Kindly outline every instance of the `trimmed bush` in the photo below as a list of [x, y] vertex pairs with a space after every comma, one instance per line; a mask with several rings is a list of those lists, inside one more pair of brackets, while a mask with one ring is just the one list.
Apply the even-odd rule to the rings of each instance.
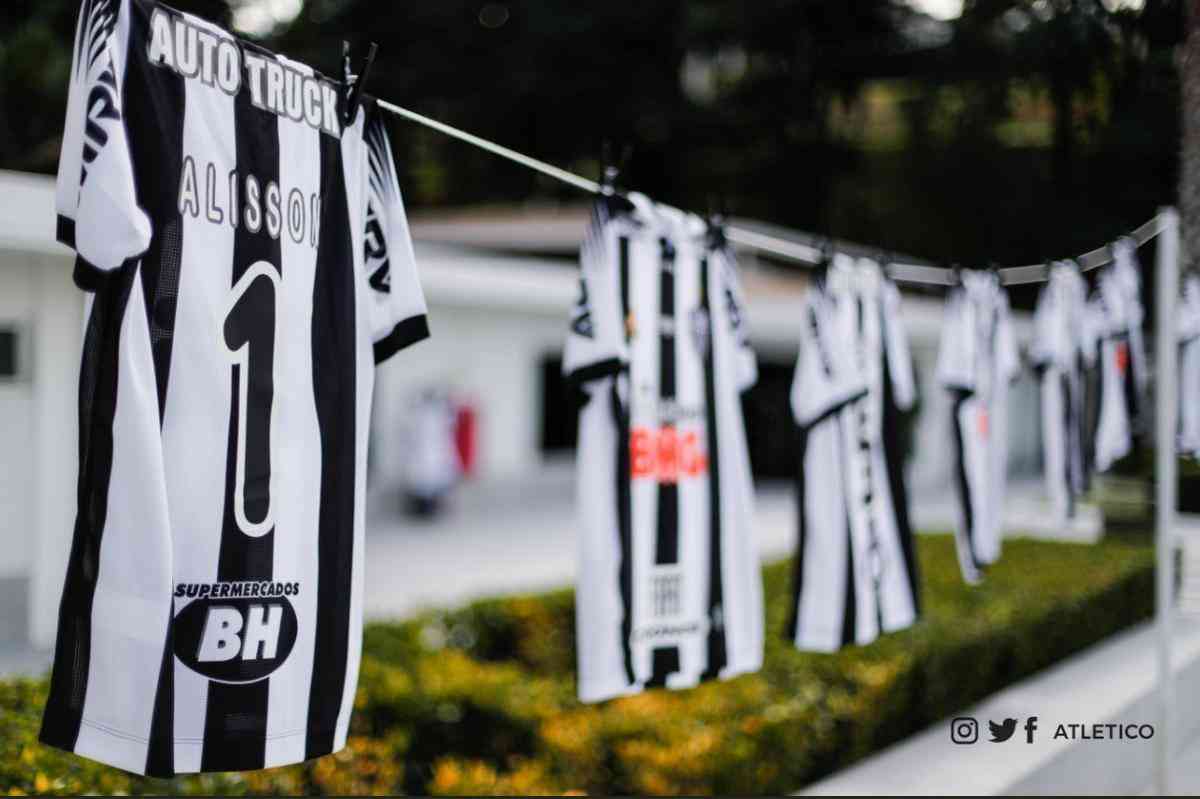
[[349, 745], [343, 753], [300, 765], [249, 773], [195, 776], [166, 781], [140, 778], [41, 746], [35, 739], [46, 688], [44, 679], [0, 681], [0, 793], [337, 794], [427, 793], [452, 794], [646, 793], [751, 794], [790, 792], [953, 713], [1003, 687], [1150, 615], [1153, 601], [1153, 556], [1145, 542], [1112, 539], [1093, 546], [1016, 540], [1006, 543], [1005, 556], [979, 588], [962, 584], [950, 536], [922, 536], [918, 542], [924, 592], [924, 619], [913, 629], [829, 656], [796, 652], [781, 635], [789, 608], [789, 562], [773, 564], [764, 570], [768, 641], [763, 671], [677, 693], [660, 690], [588, 707], [575, 700], [573, 594], [569, 591], [475, 602], [464, 608], [367, 626], [361, 675]]

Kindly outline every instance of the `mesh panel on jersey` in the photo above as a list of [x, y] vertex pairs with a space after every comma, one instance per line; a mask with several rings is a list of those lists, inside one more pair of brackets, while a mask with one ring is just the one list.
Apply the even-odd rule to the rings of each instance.
[[173, 333], [173, 323], [178, 292], [179, 275], [182, 253], [181, 221], [177, 218], [171, 220], [164, 226], [161, 241], [161, 256], [152, 317], [151, 338], [153, 345], [170, 338]]

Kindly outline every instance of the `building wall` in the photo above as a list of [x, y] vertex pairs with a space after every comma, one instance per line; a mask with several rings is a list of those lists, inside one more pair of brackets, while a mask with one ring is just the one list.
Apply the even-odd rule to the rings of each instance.
[[0, 249], [0, 328], [15, 328], [19, 333], [18, 378], [0, 380], [0, 620], [0, 640], [30, 640], [41, 649], [51, 646], [73, 523], [76, 468], [76, 391], [81, 332], [82, 298], [70, 278], [70, 259], [62, 255]]
[[33, 545], [34, 509], [30, 500], [33, 488], [33, 472], [27, 463], [18, 459], [18, 453], [28, 456], [34, 446], [33, 425], [32, 368], [28, 361], [34, 314], [33, 272], [30, 259], [10, 258], [0, 260], [0, 329], [14, 328], [19, 336], [18, 369], [17, 379], [0, 378], [0, 451], [6, 453], [0, 490], [0, 579], [27, 575], [32, 561]]

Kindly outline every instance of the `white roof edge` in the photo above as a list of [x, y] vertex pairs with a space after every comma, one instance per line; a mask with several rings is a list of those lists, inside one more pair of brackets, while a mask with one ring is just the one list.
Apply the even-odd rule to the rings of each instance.
[[69, 257], [72, 251], [56, 241], [55, 183], [53, 178], [43, 175], [5, 170], [0, 170], [0, 196], [17, 199], [0, 203], [0, 251], [17, 252]]

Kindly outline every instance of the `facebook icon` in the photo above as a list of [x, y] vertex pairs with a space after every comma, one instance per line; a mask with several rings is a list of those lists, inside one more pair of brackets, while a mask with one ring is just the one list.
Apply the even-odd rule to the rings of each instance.
[[1034, 732], [1036, 731], [1038, 718], [1037, 716], [1031, 716], [1026, 719], [1024, 726], [1028, 744], [1033, 744]]

